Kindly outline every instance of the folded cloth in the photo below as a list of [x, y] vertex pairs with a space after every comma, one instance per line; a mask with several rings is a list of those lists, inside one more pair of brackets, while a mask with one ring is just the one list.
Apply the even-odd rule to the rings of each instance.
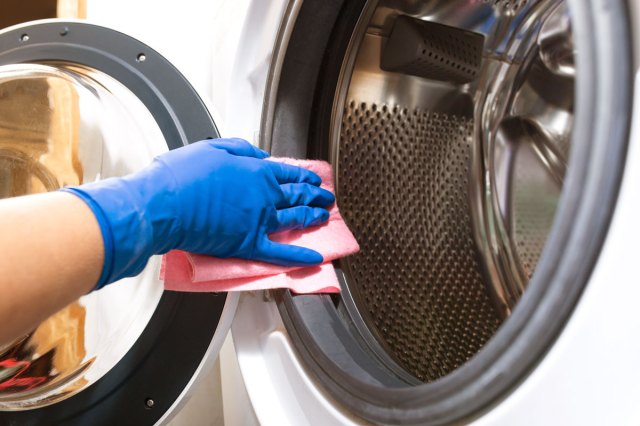
[[[242, 259], [224, 259], [174, 250], [164, 255], [161, 276], [166, 290], [197, 292], [217, 292], [240, 291], [280, 288], [287, 288], [297, 293], [336, 293], [341, 290], [331, 261], [356, 253], [360, 249], [357, 242], [341, 216], [335, 203], [329, 210], [330, 216], [327, 222], [321, 226], [298, 230], [285, 231], [270, 235], [270, 239], [276, 242], [301, 246], [316, 250], [322, 254], [325, 262], [321, 266], [307, 267], [285, 267], [262, 262]], [[333, 175], [331, 165], [323, 161], [299, 160], [280, 158], [268, 160], [287, 163], [308, 169], [318, 174], [322, 179], [322, 187], [334, 193]]]

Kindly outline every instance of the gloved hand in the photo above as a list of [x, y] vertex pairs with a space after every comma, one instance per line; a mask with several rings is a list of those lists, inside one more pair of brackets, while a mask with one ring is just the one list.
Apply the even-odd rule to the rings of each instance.
[[319, 187], [321, 179], [313, 172], [293, 166], [264, 160], [269, 154], [240, 139], [219, 139], [202, 141], [160, 155], [146, 168], [136, 173], [120, 178], [113, 178], [76, 187], [68, 187], [61, 190], [77, 195], [89, 205], [99, 222], [105, 247], [105, 263], [96, 289], [124, 277], [136, 275], [142, 271], [150, 256], [177, 249], [220, 257], [234, 257], [258, 260], [287, 266], [319, 264], [324, 260], [319, 253], [305, 248], [276, 243], [269, 240], [267, 234], [283, 230], [318, 225], [327, 220], [329, 215], [325, 207], [334, 202], [334, 195]]

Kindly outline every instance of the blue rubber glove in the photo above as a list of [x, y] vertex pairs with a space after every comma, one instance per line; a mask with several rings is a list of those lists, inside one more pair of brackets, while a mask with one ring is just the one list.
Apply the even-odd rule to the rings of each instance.
[[258, 260], [286, 266], [302, 266], [319, 264], [324, 260], [319, 253], [305, 248], [276, 243], [269, 240], [267, 234], [283, 230], [318, 225], [326, 221], [329, 215], [325, 207], [336, 201], [334, 195], [319, 187], [321, 180], [315, 173], [298, 167], [264, 160], [269, 154], [240, 139], [219, 139], [198, 142], [156, 157], [150, 165], [139, 172], [120, 178], [113, 178], [76, 187], [68, 187], [61, 190], [77, 195], [85, 201], [95, 214], [102, 232], [105, 249], [105, 263], [96, 289], [127, 276], [135, 276], [143, 270], [150, 256], [177, 249], [224, 258], [233, 257]]

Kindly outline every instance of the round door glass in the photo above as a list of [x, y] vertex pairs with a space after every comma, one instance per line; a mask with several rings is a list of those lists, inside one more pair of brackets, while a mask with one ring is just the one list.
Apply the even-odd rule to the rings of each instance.
[[[69, 185], [75, 185], [130, 173], [147, 165], [154, 156], [169, 150], [161, 132], [153, 117], [140, 100], [121, 84], [100, 71], [69, 64], [54, 63], [0, 66], [0, 198], [4, 198], [50, 191]], [[35, 408], [54, 403], [75, 394], [95, 382], [116, 365], [133, 345], [147, 325], [164, 290], [159, 278], [160, 257], [154, 257], [140, 276], [85, 296], [48, 319], [30, 333], [9, 344], [0, 347], [0, 410], [17, 410]]]

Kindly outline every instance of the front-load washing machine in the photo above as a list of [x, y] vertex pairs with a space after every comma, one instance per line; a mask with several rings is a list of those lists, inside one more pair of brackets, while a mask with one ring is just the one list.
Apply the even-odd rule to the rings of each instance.
[[[226, 348], [221, 359], [226, 424], [447, 424], [565, 424], [638, 423], [637, 332], [640, 328], [634, 272], [640, 201], [632, 182], [640, 178], [635, 87], [637, 3], [623, 0], [472, 0], [290, 1], [248, 1], [218, 2], [211, 28], [194, 25], [177, 60], [197, 65], [185, 72], [205, 96], [204, 102], [168, 62], [147, 46], [117, 31], [84, 23], [53, 21], [22, 25], [0, 33], [0, 81], [6, 105], [4, 135], [0, 143], [3, 197], [131, 172], [161, 151], [219, 134], [204, 105], [208, 102], [223, 136], [241, 135], [280, 155], [327, 159], [334, 164], [339, 206], [362, 247], [361, 253], [335, 264], [343, 288], [340, 296], [298, 296], [282, 291], [242, 294], [232, 328], [233, 348]], [[0, 422], [11, 424], [83, 423], [98, 424], [150, 424], [169, 420], [219, 351], [239, 299], [234, 295], [190, 295], [161, 292], [155, 260], [140, 277], [88, 296], [56, 315], [29, 335], [1, 349]], [[150, 29], [162, 52], [188, 24], [154, 28], [142, 5], [134, 17], [117, 25], [113, 1], [96, 21], [135, 34], [136, 23]], [[199, 5], [195, 1], [191, 13], [195, 21]]]
[[275, 155], [326, 159], [334, 164], [338, 204], [362, 248], [359, 254], [335, 263], [342, 286], [341, 296], [294, 295], [286, 291], [242, 295], [232, 329], [236, 357], [223, 357], [223, 379], [228, 393], [234, 380], [224, 381], [224, 374], [237, 364], [256, 418], [247, 417], [244, 408], [224, 412], [230, 423], [295, 424], [460, 424], [635, 424], [640, 420], [638, 355], [640, 346], [634, 336], [640, 327], [635, 276], [640, 200], [635, 189], [638, 171], [638, 108], [635, 81], [638, 69], [638, 3], [634, 1], [381, 1], [285, 2], [265, 86], [258, 140]]

